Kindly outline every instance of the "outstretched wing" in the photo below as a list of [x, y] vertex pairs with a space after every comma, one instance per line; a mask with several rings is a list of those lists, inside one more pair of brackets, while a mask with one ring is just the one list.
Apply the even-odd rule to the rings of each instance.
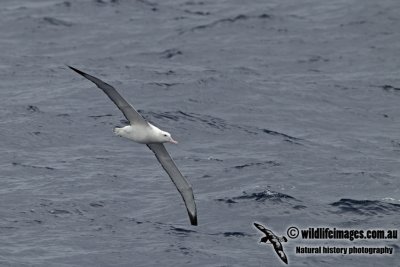
[[194, 198], [193, 192], [191, 186], [186, 179], [181, 173], [175, 164], [173, 160], [162, 143], [152, 143], [147, 145], [154, 153], [156, 157], [161, 164], [164, 169], [168, 174], [178, 190], [182, 197], [184, 201], [190, 220], [192, 225], [197, 225], [197, 213]]
[[287, 264], [288, 264], [288, 260], [287, 257], [282, 248], [282, 246], [279, 247], [281, 248], [279, 248], [274, 245], [274, 248], [277, 254], [281, 260]]
[[99, 79], [70, 66], [68, 67], [84, 77], [89, 80], [96, 84], [98, 88], [99, 88], [110, 98], [121, 111], [129, 122], [132, 124], [140, 124], [148, 126], [147, 121], [135, 110], [133, 106], [128, 103], [118, 92], [115, 88]]
[[255, 227], [261, 231], [266, 234], [268, 234], [267, 230], [268, 231], [270, 231], [270, 230], [266, 228], [262, 225], [257, 223], [254, 223]]

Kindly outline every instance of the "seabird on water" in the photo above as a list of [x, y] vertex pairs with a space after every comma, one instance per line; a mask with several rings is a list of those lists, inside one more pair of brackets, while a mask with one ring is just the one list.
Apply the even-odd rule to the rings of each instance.
[[99, 79], [70, 66], [68, 67], [92, 82], [108, 96], [121, 111], [129, 122], [130, 125], [120, 128], [115, 128], [114, 133], [119, 136], [127, 138], [141, 144], [145, 144], [152, 150], [156, 157], [175, 185], [182, 197], [186, 206], [189, 217], [192, 225], [197, 225], [197, 215], [193, 192], [191, 186], [179, 170], [163, 144], [163, 143], [168, 142], [175, 144], [177, 143], [168, 132], [162, 130], [148, 122], [136, 111], [134, 107], [127, 102], [118, 92], [115, 88]]

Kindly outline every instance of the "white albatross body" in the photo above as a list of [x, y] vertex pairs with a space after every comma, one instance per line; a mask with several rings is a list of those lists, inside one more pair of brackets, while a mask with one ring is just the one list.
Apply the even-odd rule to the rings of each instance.
[[191, 186], [179, 170], [163, 144], [166, 142], [177, 144], [177, 143], [168, 132], [163, 131], [145, 120], [117, 91], [115, 88], [97, 78], [87, 74], [75, 68], [67, 66], [76, 72], [97, 85], [114, 103], [121, 111], [130, 123], [130, 125], [120, 128], [114, 128], [114, 133], [119, 136], [129, 139], [138, 143], [145, 144], [152, 150], [156, 157], [175, 185], [183, 199], [192, 225], [197, 225], [197, 212], [193, 192]]
[[[176, 144], [178, 143], [169, 136], [171, 135], [148, 122], [148, 126], [136, 125], [128, 125], [124, 127], [120, 128], [114, 128], [114, 133], [119, 136], [124, 137], [138, 143], [145, 144], [153, 143], [170, 142]], [[164, 141], [165, 138], [168, 141]]]

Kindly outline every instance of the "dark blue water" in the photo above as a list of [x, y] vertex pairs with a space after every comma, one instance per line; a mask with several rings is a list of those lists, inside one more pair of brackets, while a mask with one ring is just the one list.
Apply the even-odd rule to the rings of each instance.
[[[374, 1], [176, 1], [81, 0], [77, 1], [7, 1], [0, 3], [0, 124], [0, 169], [0, 266], [284, 266], [269, 244], [258, 245], [261, 234], [252, 226], [255, 221], [262, 223], [279, 235], [285, 235], [289, 226], [361, 229], [399, 229], [400, 215], [400, 56], [400, 4], [397, 0]], [[124, 124], [124, 118], [107, 97], [91, 83], [69, 70], [65, 64], [77, 67], [114, 85], [148, 120], [170, 132], [180, 145], [167, 147], [179, 167], [192, 183], [198, 208], [199, 226], [191, 227], [179, 194], [148, 148], [114, 136], [113, 127]], [[387, 247], [394, 248], [394, 255], [300, 255], [295, 253], [296, 246], [311, 244], [301, 239], [291, 239], [283, 245], [291, 266], [397, 266], [400, 259], [398, 240], [314, 241], [313, 245]]]

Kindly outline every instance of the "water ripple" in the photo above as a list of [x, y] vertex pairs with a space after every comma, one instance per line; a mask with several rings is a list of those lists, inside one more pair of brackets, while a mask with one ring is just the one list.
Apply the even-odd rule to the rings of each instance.
[[340, 213], [344, 212], [348, 213], [352, 213], [360, 215], [373, 215], [384, 214], [388, 215], [392, 214], [396, 214], [400, 212], [400, 204], [389, 203], [381, 201], [375, 200], [364, 200], [344, 199], [340, 199], [339, 201], [331, 203], [330, 205], [339, 209], [333, 213]]

